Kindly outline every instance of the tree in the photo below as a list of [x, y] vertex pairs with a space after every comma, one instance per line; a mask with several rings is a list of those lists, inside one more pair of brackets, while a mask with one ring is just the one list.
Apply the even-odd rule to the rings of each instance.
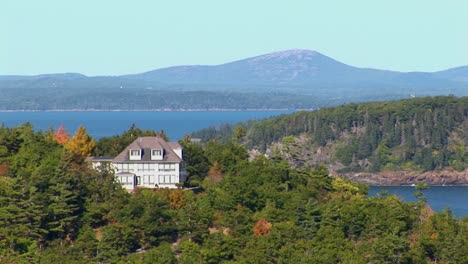
[[178, 189], [174, 190], [171, 190], [168, 195], [168, 197], [171, 208], [178, 209], [182, 208], [185, 204], [186, 200], [182, 189]]
[[269, 234], [271, 230], [272, 224], [270, 223], [265, 219], [259, 219], [261, 220], [257, 221], [253, 228], [254, 236], [262, 236], [267, 235]]
[[187, 240], [180, 242], [179, 248], [180, 254], [178, 261], [179, 263], [186, 264], [203, 263], [202, 258], [200, 252], [200, 246], [197, 244], [191, 241]]
[[63, 145], [67, 143], [70, 137], [69, 133], [68, 132], [63, 125], [61, 125], [54, 134], [54, 140], [58, 142], [58, 143]]
[[96, 146], [96, 144], [95, 140], [90, 137], [87, 132], [85, 127], [84, 126], [80, 126], [68, 143], [65, 145], [67, 150], [76, 155], [79, 155], [85, 157], [90, 155]]
[[221, 182], [223, 178], [223, 174], [220, 167], [218, 162], [216, 161], [215, 160], [213, 164], [210, 168], [209, 173], [208, 171], [208, 176], [207, 178], [213, 183], [217, 183]]
[[244, 139], [247, 134], [247, 132], [245, 128], [240, 126], [236, 126], [234, 129], [234, 132], [233, 139], [235, 142], [239, 142]]
[[189, 181], [189, 184], [194, 185], [198, 185], [201, 180], [205, 178], [208, 172], [210, 165], [210, 163], [203, 148], [199, 145], [193, 143], [188, 140], [186, 142], [184, 139], [181, 143], [184, 148], [183, 154], [183, 158]]

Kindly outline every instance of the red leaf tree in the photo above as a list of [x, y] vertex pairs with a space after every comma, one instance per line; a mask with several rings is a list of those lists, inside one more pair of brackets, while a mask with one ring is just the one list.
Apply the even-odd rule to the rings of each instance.
[[253, 228], [254, 236], [263, 236], [269, 234], [271, 230], [272, 224], [270, 223], [265, 219], [260, 219], [254, 226]]
[[67, 143], [70, 137], [70, 134], [68, 133], [63, 125], [61, 125], [57, 130], [54, 135], [54, 140], [58, 142], [58, 143], [63, 145], [63, 144]]

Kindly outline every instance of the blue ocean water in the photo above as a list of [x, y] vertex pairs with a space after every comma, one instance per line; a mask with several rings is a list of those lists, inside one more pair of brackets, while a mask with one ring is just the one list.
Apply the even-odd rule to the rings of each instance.
[[129, 112], [125, 111], [95, 112], [76, 111], [58, 112], [0, 112], [0, 122], [9, 127], [18, 125], [27, 122], [32, 123], [36, 129], [45, 130], [51, 127], [56, 128], [63, 124], [72, 135], [80, 125], [84, 125], [91, 136], [98, 138], [120, 134], [126, 130], [133, 124], [142, 129], [164, 130], [171, 140], [179, 140], [186, 134], [204, 128], [228, 123], [231, 124], [252, 119], [260, 119], [293, 112], [287, 110], [281, 111], [281, 110], [276, 111], [161, 111], [157, 112], [153, 111], [141, 111]]
[[[441, 212], [446, 208], [450, 209], [454, 215], [461, 217], [468, 216], [468, 186], [432, 186], [423, 191], [423, 195], [427, 198], [427, 202], [433, 210]], [[377, 196], [381, 191], [386, 190], [390, 194], [394, 194], [398, 196], [406, 202], [417, 201], [417, 198], [413, 195], [416, 191], [414, 187], [408, 186], [371, 186], [369, 189], [369, 196]]]

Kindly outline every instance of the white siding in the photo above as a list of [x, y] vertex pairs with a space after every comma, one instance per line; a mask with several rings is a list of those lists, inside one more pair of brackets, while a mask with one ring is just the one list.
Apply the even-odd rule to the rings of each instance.
[[168, 163], [146, 162], [134, 162], [131, 161], [123, 163], [112, 163], [116, 173], [123, 172], [131, 173], [140, 178], [140, 182], [138, 184], [133, 182], [133, 178], [129, 179], [116, 179], [123, 184], [126, 189], [133, 189], [133, 185], [144, 187], [153, 188], [157, 185], [162, 188], [177, 188], [176, 184], [180, 183], [184, 179], [180, 175], [180, 163]]

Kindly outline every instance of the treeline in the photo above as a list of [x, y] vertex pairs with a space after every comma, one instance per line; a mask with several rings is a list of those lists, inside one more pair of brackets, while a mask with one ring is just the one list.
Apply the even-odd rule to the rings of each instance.
[[313, 96], [303, 95], [297, 95], [289, 93], [254, 93], [231, 91], [183, 91], [169, 88], [165, 90], [138, 88], [129, 88], [97, 89], [79, 88], [67, 89], [54, 87], [42, 88], [31, 88], [27, 87], [11, 89], [0, 88], [0, 110], [96, 110], [117, 110], [176, 109], [307, 109], [319, 106], [322, 100]]
[[321, 107], [329, 107], [351, 102], [363, 102], [401, 99], [407, 98], [411, 95], [427, 96], [452, 93], [458, 95], [467, 95], [466, 89], [459, 87], [445, 87], [443, 83], [432, 82], [424, 84], [424, 89], [414, 84], [408, 86], [406, 82], [397, 84], [402, 80], [393, 80], [390, 86], [383, 83], [377, 84], [330, 83], [330, 82], [300, 85], [291, 83], [274, 85], [270, 84], [248, 84], [233, 82], [228, 84], [210, 83], [168, 84], [154, 80], [113, 76], [106, 76], [86, 77], [82, 75], [73, 73], [32, 76], [0, 76], [0, 110], [124, 110], [185, 109], [315, 109]]
[[[249, 161], [246, 149], [233, 140], [225, 144], [211, 142], [204, 147], [191, 142], [188, 136], [182, 142], [189, 179], [186, 185], [197, 188], [193, 190], [141, 189], [129, 194], [115, 182], [112, 170], [104, 166], [98, 171], [91, 169], [84, 158], [91, 153], [111, 154], [117, 142], [107, 138], [96, 142], [81, 128], [71, 137], [63, 128], [56, 131], [35, 132], [30, 124], [12, 128], [0, 127], [0, 261], [8, 263], [467, 263], [468, 220], [454, 218], [449, 210], [436, 214], [426, 206], [424, 197], [418, 192], [419, 202], [405, 204], [394, 196], [366, 197], [367, 187], [350, 183], [342, 179], [329, 177], [325, 167], [319, 166], [313, 169], [296, 169], [289, 167], [281, 157], [270, 159], [260, 156]], [[125, 139], [153, 132], [133, 128], [118, 137]]]
[[[386, 169], [434, 170], [449, 167], [458, 170], [463, 170], [468, 167], [468, 97], [456, 97], [449, 96], [419, 98], [388, 102], [357, 104], [351, 104], [309, 112], [304, 111], [265, 120], [243, 123], [236, 126], [225, 126], [218, 128], [210, 128], [194, 133], [193, 137], [199, 137], [206, 141], [213, 140], [227, 141], [235, 136], [235, 130], [245, 130], [245, 135], [240, 140], [249, 148], [254, 148], [272, 153], [280, 151], [296, 157], [298, 162], [303, 162], [307, 159], [314, 163], [314, 157], [321, 155], [321, 162], [334, 163], [344, 171], [380, 171]], [[307, 139], [298, 139], [302, 135]]]

